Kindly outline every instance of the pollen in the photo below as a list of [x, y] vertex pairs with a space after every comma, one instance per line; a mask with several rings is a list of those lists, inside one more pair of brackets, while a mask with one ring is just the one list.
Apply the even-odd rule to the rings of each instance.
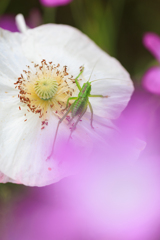
[[20, 103], [19, 109], [26, 108], [27, 112], [31, 112], [38, 115], [42, 119], [42, 123], [46, 118], [48, 119], [50, 114], [53, 113], [58, 117], [62, 117], [64, 113], [66, 107], [67, 99], [72, 96], [77, 96], [78, 92], [78, 89], [74, 80], [73, 76], [69, 74], [67, 70], [67, 66], [60, 67], [60, 64], [54, 64], [51, 62], [47, 63], [46, 60], [42, 60], [40, 65], [33, 62], [32, 61], [31, 66], [27, 66], [28, 70], [23, 70], [24, 73], [19, 77], [15, 84], [15, 87], [18, 91], [18, 96]]

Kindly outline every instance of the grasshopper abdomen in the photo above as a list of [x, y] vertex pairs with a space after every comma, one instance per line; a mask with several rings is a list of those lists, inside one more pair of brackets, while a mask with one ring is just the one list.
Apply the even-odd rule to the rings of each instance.
[[83, 97], [85, 98], [80, 98], [76, 100], [73, 104], [73, 107], [71, 112], [72, 118], [73, 118], [78, 115], [82, 113], [87, 107], [88, 101], [88, 97]]
[[80, 91], [78, 95], [77, 100], [72, 104], [72, 108], [71, 112], [72, 118], [73, 118], [78, 115], [80, 115], [87, 109], [88, 103], [88, 97], [90, 93], [91, 89], [91, 86], [89, 82], [85, 83], [84, 83], [81, 90]]

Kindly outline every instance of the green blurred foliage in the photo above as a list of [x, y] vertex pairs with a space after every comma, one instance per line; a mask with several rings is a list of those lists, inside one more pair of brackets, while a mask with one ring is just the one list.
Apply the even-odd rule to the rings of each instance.
[[68, 24], [78, 28], [86, 34], [102, 48], [111, 55], [117, 58], [130, 73], [133, 78], [138, 80], [150, 64], [153, 58], [142, 45], [142, 38], [144, 33], [150, 31], [160, 34], [160, 30], [159, 26], [160, 22], [160, 13], [159, 15], [160, 4], [160, 0], [85, 0], [75, 0], [69, 5], [58, 7], [57, 9], [41, 7], [39, 0], [30, 0], [26, 1], [18, 0], [0, 0], [1, 15], [3, 10], [3, 14], [16, 14], [21, 12], [26, 18], [29, 14], [30, 10], [34, 8], [38, 9], [42, 15], [43, 21], [45, 23], [51, 22]]
[[[75, 0], [69, 5], [59, 7], [56, 9], [51, 8], [49, 9], [41, 6], [39, 0], [29, 0], [25, 1], [19, 0], [0, 0], [0, 14], [15, 14], [22, 13], [26, 18], [32, 9], [39, 9], [42, 16], [43, 23], [51, 22], [71, 25], [79, 29], [85, 33], [103, 49], [111, 55], [117, 58], [128, 71], [136, 83], [140, 83], [140, 80], [146, 69], [151, 65], [156, 63], [153, 56], [145, 49], [142, 43], [142, 37], [145, 32], [154, 32], [160, 35], [160, 13], [159, 15], [160, 4], [160, 0]], [[27, 187], [11, 184], [0, 184], [0, 205], [2, 210], [4, 205], [7, 206], [15, 196], [19, 196], [27, 190]]]

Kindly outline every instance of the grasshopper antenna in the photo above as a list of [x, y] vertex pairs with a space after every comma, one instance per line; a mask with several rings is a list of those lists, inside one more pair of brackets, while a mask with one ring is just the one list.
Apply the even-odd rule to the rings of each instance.
[[104, 78], [98, 79], [91, 81], [91, 83], [97, 81], [109, 79], [118, 80], [123, 80], [125, 79], [115, 78], [107, 77], [109, 78]]
[[93, 73], [93, 72], [98, 61], [99, 60], [97, 60], [94, 65], [89, 78], [88, 81], [89, 82]]

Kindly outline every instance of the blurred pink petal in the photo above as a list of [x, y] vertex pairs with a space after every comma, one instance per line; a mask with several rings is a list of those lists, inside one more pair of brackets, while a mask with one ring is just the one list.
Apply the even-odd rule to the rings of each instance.
[[142, 82], [143, 85], [145, 89], [146, 89], [151, 92], [156, 94], [160, 94], [160, 68], [158, 67], [153, 67], [151, 68], [147, 71], [143, 77]]
[[31, 9], [29, 13], [29, 16], [28, 16], [26, 21], [28, 26], [31, 28], [34, 28], [42, 24], [42, 17], [40, 11], [38, 9], [34, 8], [35, 9]]
[[72, 0], [40, 0], [41, 4], [47, 7], [54, 7], [58, 6], [65, 5], [69, 4]]
[[160, 38], [157, 34], [151, 33], [146, 33], [143, 38], [143, 43], [146, 48], [153, 54], [158, 61], [160, 61]]
[[12, 32], [18, 32], [18, 29], [15, 23], [15, 16], [13, 15], [4, 15], [0, 17], [0, 27], [6, 30], [8, 30]]
[[[19, 32], [19, 31], [16, 25], [15, 20], [15, 16], [10, 14], [6, 14], [0, 17], [0, 27], [6, 30], [8, 30], [12, 32]], [[31, 9], [31, 10], [28, 17], [26, 18], [26, 22], [29, 27], [29, 28], [33, 28], [36, 27], [42, 23], [42, 18], [40, 13], [38, 9]]]
[[[118, 121], [119, 123], [120, 134], [112, 140], [112, 148], [108, 149], [105, 142], [101, 143], [96, 140], [94, 150], [88, 159], [88, 163], [81, 173], [64, 179], [59, 182], [49, 186], [40, 188], [29, 188], [28, 193], [24, 195], [16, 201], [12, 202], [11, 209], [8, 213], [5, 223], [6, 229], [4, 227], [7, 238], [0, 238], [4, 240], [20, 240], [41, 240], [45, 239], [50, 240], [146, 240], [156, 240], [160, 239], [160, 230], [159, 226], [160, 222], [160, 182], [159, 139], [160, 137], [158, 125], [159, 127], [160, 109], [154, 116], [154, 123], [150, 116], [151, 112], [159, 102], [159, 98], [153, 98], [157, 101], [151, 101], [151, 95], [139, 89], [133, 96], [127, 108]], [[146, 148], [139, 158], [133, 157], [137, 151], [133, 145], [134, 136], [145, 135], [147, 142]]]

